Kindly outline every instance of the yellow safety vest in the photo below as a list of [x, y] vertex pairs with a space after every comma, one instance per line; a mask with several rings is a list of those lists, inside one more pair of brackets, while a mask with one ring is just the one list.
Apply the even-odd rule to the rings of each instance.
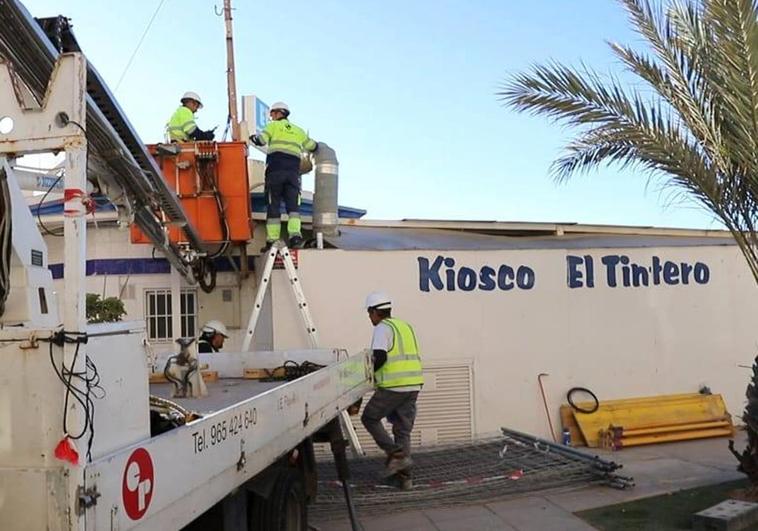
[[189, 108], [182, 105], [173, 114], [167, 125], [167, 130], [171, 141], [178, 141], [182, 142], [191, 140], [189, 135], [197, 128], [194, 115]]
[[279, 152], [300, 158], [303, 151], [314, 151], [317, 146], [316, 142], [310, 138], [306, 132], [296, 125], [291, 123], [286, 119], [281, 119], [269, 122], [260, 134], [259, 139], [265, 144], [269, 145], [268, 154]]
[[392, 318], [386, 318], [381, 321], [393, 330], [393, 345], [387, 353], [387, 362], [375, 373], [376, 385], [382, 388], [387, 388], [422, 385], [424, 381], [422, 367], [418, 345], [413, 329], [407, 322]]

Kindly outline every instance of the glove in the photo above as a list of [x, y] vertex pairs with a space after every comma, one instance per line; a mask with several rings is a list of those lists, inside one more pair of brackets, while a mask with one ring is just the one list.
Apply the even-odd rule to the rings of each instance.
[[264, 144], [260, 138], [257, 134], [255, 134], [250, 136], [250, 140], [254, 145], [259, 146], [263, 146]]

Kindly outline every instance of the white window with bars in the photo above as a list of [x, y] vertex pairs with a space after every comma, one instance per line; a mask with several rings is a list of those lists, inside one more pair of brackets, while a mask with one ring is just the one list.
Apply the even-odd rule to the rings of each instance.
[[[173, 337], [172, 310], [172, 297], [170, 289], [150, 289], [145, 291], [145, 315], [148, 337], [152, 341], [171, 341]], [[195, 290], [187, 289], [180, 292], [180, 309], [181, 337], [193, 337], [197, 335], [197, 295]]]
[[181, 328], [181, 337], [196, 337], [198, 332], [197, 317], [197, 295], [195, 290], [182, 290], [180, 294]]

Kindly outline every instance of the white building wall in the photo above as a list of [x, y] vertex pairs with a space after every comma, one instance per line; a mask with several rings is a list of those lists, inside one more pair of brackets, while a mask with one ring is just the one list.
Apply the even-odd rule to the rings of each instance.
[[[548, 372], [545, 382], [554, 428], [559, 428], [558, 409], [570, 387], [583, 386], [592, 389], [601, 400], [668, 393], [696, 392], [702, 384], [723, 395], [733, 416], [741, 414], [750, 365], [758, 350], [758, 330], [751, 319], [758, 313], [758, 289], [736, 246], [616, 249], [485, 251], [375, 251], [301, 250], [299, 274], [324, 346], [346, 348], [353, 353], [367, 347], [372, 329], [362, 304], [366, 294], [375, 289], [387, 290], [394, 298], [395, 316], [409, 320], [416, 328], [430, 380], [427, 390], [439, 408], [446, 402], [435, 380], [450, 382], [450, 367], [472, 367], [473, 431], [479, 434], [495, 432], [502, 425], [544, 436], [550, 436], [536, 375]], [[437, 256], [454, 259], [456, 275], [464, 265], [478, 273], [482, 267], [525, 266], [535, 272], [532, 289], [455, 291], [437, 290], [431, 282], [428, 291], [421, 291], [419, 258], [426, 258], [432, 265]], [[708, 282], [640, 287], [608, 287], [601, 258], [613, 255], [627, 255], [631, 261], [649, 267], [655, 255], [664, 261], [706, 264], [709, 274]], [[271, 292], [257, 329], [254, 347], [259, 350], [306, 347], [307, 340], [285, 272], [275, 270]], [[257, 285], [255, 274], [241, 284], [235, 273], [219, 273], [217, 290], [207, 295], [198, 289], [199, 323], [218, 317], [228, 324], [233, 335], [224, 350], [239, 350]], [[144, 318], [144, 289], [170, 287], [170, 275], [89, 276], [88, 291], [117, 297], [122, 290], [129, 320]], [[89, 230], [89, 258], [150, 258], [152, 247], [129, 245], [127, 233], [108, 226]], [[568, 255], [593, 257], [595, 287], [568, 287]], [[61, 239], [48, 237], [51, 265], [62, 262]], [[171, 342], [154, 345], [157, 354], [175, 351]], [[447, 266], [440, 267], [440, 280], [445, 283]], [[231, 292], [231, 301], [224, 302], [224, 289]]]
[[[669, 248], [447, 252], [398, 251], [388, 252], [310, 251], [300, 252], [300, 275], [324, 345], [342, 345], [354, 352], [367, 346], [372, 330], [362, 305], [365, 295], [374, 288], [388, 291], [394, 299], [394, 315], [414, 324], [427, 365], [447, 361], [471, 361], [473, 366], [474, 428], [478, 434], [494, 432], [502, 425], [544, 436], [550, 435], [537, 380], [538, 373], [549, 373], [544, 380], [555, 427], [559, 426], [558, 409], [570, 387], [583, 386], [592, 389], [601, 400], [671, 393], [696, 392], [702, 384], [723, 395], [733, 416], [741, 414], [749, 374], [748, 367], [758, 352], [758, 330], [752, 321], [758, 310], [758, 289], [736, 246], [709, 247]], [[482, 266], [525, 265], [534, 270], [535, 282], [533, 289], [454, 291], [421, 291], [419, 256], [433, 262], [438, 255], [455, 259], [456, 273], [462, 265], [479, 271]], [[653, 255], [664, 261], [706, 264], [710, 275], [709, 282], [641, 287], [608, 287], [601, 258], [609, 255], [625, 255], [638, 264], [651, 265]], [[306, 341], [282, 274], [274, 281], [274, 341], [276, 348], [301, 347]], [[595, 287], [568, 288], [566, 255], [594, 257]]]

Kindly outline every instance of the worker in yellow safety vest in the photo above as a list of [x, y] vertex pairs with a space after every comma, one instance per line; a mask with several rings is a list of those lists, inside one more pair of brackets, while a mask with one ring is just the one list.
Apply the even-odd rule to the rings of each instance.
[[[416, 415], [416, 400], [424, 382], [419, 349], [414, 331], [409, 323], [391, 317], [392, 302], [389, 296], [382, 292], [372, 292], [366, 299], [365, 306], [374, 329], [371, 343], [376, 387], [374, 394], [366, 405], [361, 418], [363, 424], [380, 448], [387, 454], [386, 469], [389, 484], [405, 489], [412, 488], [411, 473], [410, 438]], [[393, 438], [389, 436], [381, 423], [385, 417], [392, 425]]]
[[303, 152], [315, 152], [319, 145], [302, 129], [288, 120], [290, 113], [288, 105], [283, 102], [277, 102], [270, 107], [270, 120], [261, 132], [250, 137], [251, 142], [258, 146], [268, 145], [265, 174], [265, 193], [267, 201], [266, 246], [262, 249], [263, 253], [276, 241], [280, 239], [281, 231], [281, 202], [284, 201], [288, 217], [287, 229], [290, 247], [299, 247], [303, 242], [299, 209], [301, 189], [300, 165]]
[[198, 128], [194, 115], [197, 110], [203, 107], [200, 97], [197, 93], [191, 92], [186, 92], [180, 100], [181, 105], [174, 113], [171, 117], [167, 125], [167, 130], [170, 142], [208, 141], [213, 140], [215, 135], [214, 130], [204, 131]]

